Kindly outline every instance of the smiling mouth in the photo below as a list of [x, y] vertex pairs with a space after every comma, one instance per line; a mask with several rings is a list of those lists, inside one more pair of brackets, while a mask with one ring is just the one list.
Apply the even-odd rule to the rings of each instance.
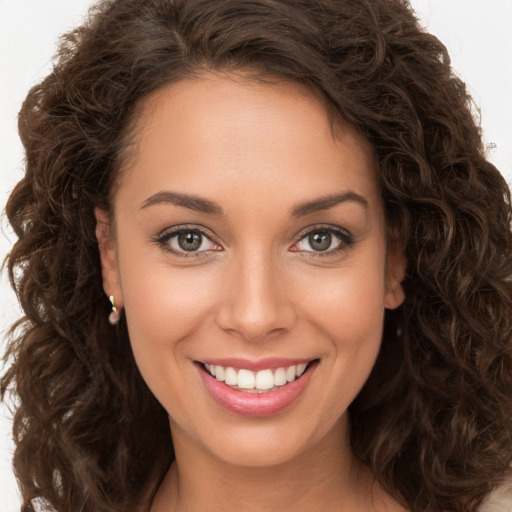
[[203, 370], [216, 380], [223, 383], [233, 389], [250, 393], [265, 393], [276, 390], [301, 378], [318, 359], [304, 363], [273, 369], [264, 369], [257, 371], [242, 368], [238, 369], [231, 367], [226, 367], [218, 365], [204, 363], [200, 363]]

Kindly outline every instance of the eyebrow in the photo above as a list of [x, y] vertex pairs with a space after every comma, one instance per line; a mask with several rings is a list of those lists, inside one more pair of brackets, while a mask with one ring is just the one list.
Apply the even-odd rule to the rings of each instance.
[[[222, 208], [218, 205], [210, 200], [197, 196], [168, 191], [160, 191], [151, 196], [143, 202], [141, 209], [160, 204], [173, 204], [177, 206], [184, 207], [197, 212], [221, 216], [224, 215]], [[291, 217], [302, 217], [317, 212], [326, 210], [345, 202], [355, 202], [367, 209], [368, 202], [363, 196], [352, 191], [346, 191], [346, 192], [324, 196], [313, 200], [302, 203], [292, 208], [291, 213]]]
[[198, 212], [216, 215], [223, 215], [221, 207], [209, 200], [202, 197], [168, 191], [161, 191], [154, 194], [144, 201], [141, 207], [143, 209], [157, 204], [168, 203], [187, 208]]
[[302, 203], [294, 207], [291, 212], [292, 217], [301, 217], [317, 212], [326, 210], [345, 202], [354, 202], [360, 205], [366, 209], [368, 205], [368, 201], [364, 197], [357, 193], [352, 191], [347, 191], [342, 193], [329, 195], [310, 201]]

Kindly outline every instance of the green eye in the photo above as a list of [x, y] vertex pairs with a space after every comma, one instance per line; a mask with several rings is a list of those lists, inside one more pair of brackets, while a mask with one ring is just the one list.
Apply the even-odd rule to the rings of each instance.
[[309, 234], [307, 238], [308, 238], [308, 242], [311, 248], [315, 251], [326, 251], [330, 249], [332, 244], [332, 240], [333, 238], [331, 233], [326, 231], [318, 231]]
[[218, 251], [222, 248], [217, 244], [207, 235], [198, 229], [184, 227], [174, 229], [164, 234], [155, 240], [166, 250], [178, 256], [186, 256], [191, 255], [203, 256], [210, 251]]
[[200, 232], [194, 231], [189, 231], [180, 233], [175, 237], [178, 245], [180, 249], [184, 251], [191, 252], [199, 250], [203, 244], [203, 236]]
[[330, 228], [321, 228], [313, 229], [306, 233], [302, 237], [294, 246], [293, 251], [295, 252], [316, 253], [322, 253], [333, 254], [339, 251], [346, 249], [354, 243], [353, 237], [350, 233], [340, 229]]

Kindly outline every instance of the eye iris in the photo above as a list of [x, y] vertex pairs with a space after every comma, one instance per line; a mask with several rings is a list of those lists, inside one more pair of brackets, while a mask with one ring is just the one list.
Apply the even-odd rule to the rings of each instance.
[[202, 242], [202, 236], [200, 233], [191, 231], [193, 232], [186, 232], [178, 234], [178, 244], [181, 249], [185, 251], [189, 251], [189, 252], [198, 250], [201, 246]]
[[311, 247], [316, 251], [323, 251], [327, 250], [331, 246], [332, 240], [332, 236], [329, 232], [325, 231], [316, 231], [318, 232], [311, 233], [308, 237], [309, 242]]

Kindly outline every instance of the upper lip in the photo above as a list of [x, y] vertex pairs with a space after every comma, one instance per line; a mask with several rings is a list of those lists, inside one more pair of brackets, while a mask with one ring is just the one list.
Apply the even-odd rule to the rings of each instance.
[[201, 363], [225, 367], [229, 367], [241, 369], [245, 369], [253, 371], [257, 371], [267, 369], [276, 369], [282, 367], [288, 367], [300, 364], [306, 364], [316, 359], [314, 358], [293, 358], [271, 357], [255, 360], [251, 360], [243, 358], [210, 358], [197, 361]]

